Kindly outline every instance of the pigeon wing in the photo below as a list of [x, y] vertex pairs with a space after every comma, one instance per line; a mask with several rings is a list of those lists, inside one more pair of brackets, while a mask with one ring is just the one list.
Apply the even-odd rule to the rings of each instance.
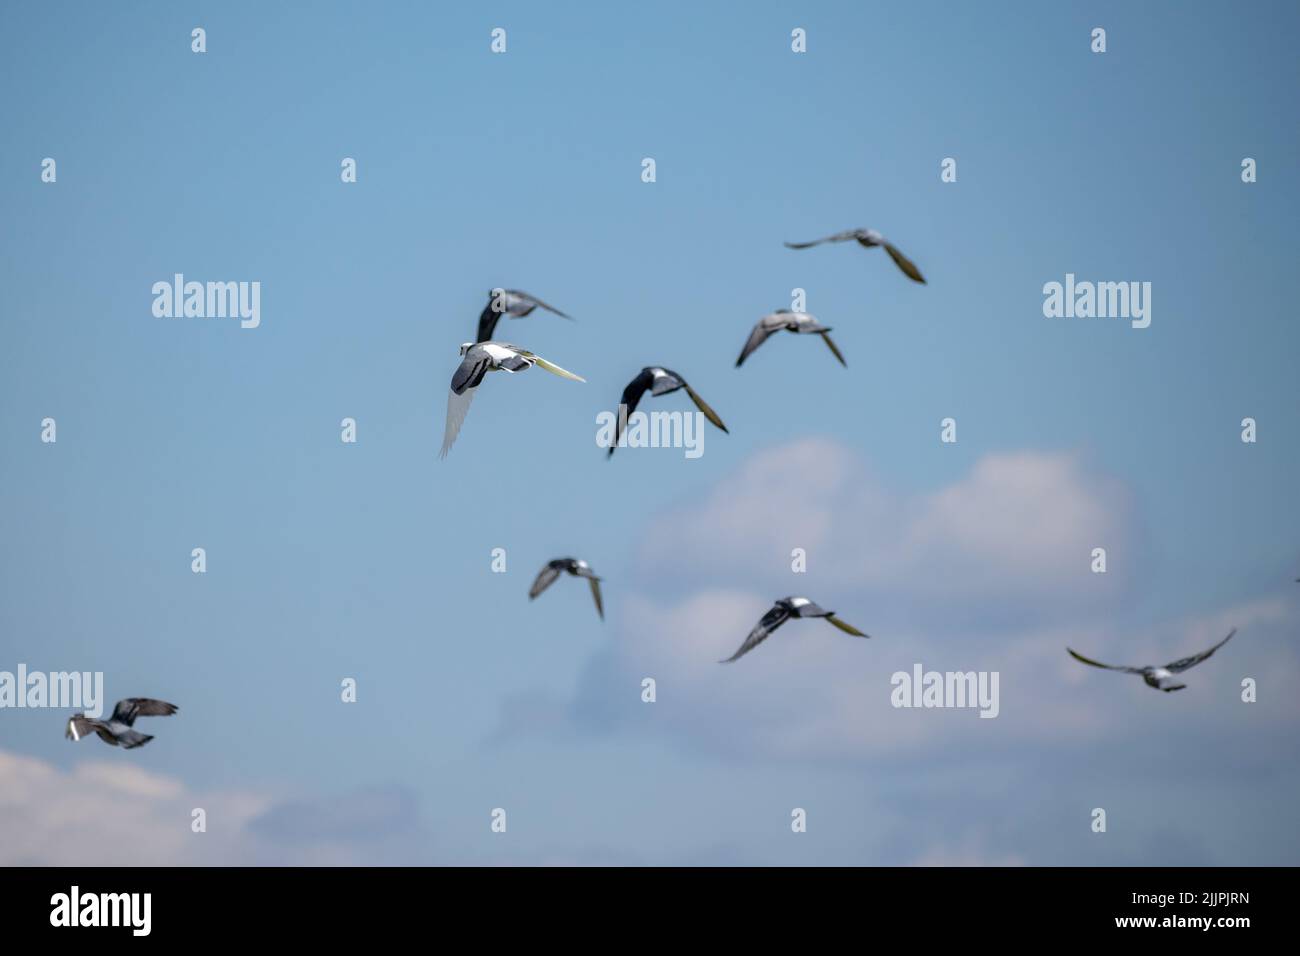
[[117, 702], [111, 719], [131, 726], [136, 718], [142, 716], [169, 716], [175, 713], [178, 708], [174, 705], [164, 701], [147, 698], [129, 698]]
[[518, 294], [546, 310], [561, 317], [571, 320], [570, 316], [542, 300], [528, 293], [518, 292]]
[[530, 599], [534, 599], [550, 586], [559, 576], [561, 569], [561, 563], [557, 561], [551, 561], [541, 570], [530, 588], [529, 595]]
[[1088, 665], [1096, 667], [1129, 673], [1139, 674], [1144, 673], [1143, 669], [1139, 668], [1124, 666], [1110, 665], [1087, 658], [1067, 647], [1068, 653], [1077, 660]]
[[1224, 639], [1205, 651], [1176, 661], [1165, 666], [1171, 673], [1179, 673], [1186, 670], [1207, 659], [1220, 647], [1233, 637], [1236, 631], [1234, 627]]
[[819, 333], [827, 345], [838, 360], [843, 366], [847, 367], [846, 361], [838, 348], [830, 337], [827, 331]]
[[894, 246], [890, 242], [885, 242], [884, 247], [886, 251], [900, 269], [910, 278], [919, 283], [926, 284], [925, 280], [917, 267]]
[[442, 446], [439, 453], [439, 458], [445, 458], [457, 437], [476, 392], [476, 388], [470, 387], [459, 394], [453, 389], [449, 391], [448, 398], [444, 436]]
[[790, 612], [785, 608], [778, 605], [770, 609], [750, 633], [737, 651], [729, 658], [719, 663], [728, 663], [733, 662], [747, 653], [763, 641], [778, 627], [788, 619]]
[[740, 367], [748, 356], [754, 352], [763, 342], [775, 332], [777, 328], [767, 324], [764, 319], [760, 319], [753, 329], [736, 362], [736, 367]]
[[451, 382], [451, 389], [458, 394], [478, 386], [481, 382], [491, 363], [485, 348], [473, 347], [468, 351], [454, 373]]
[[[626, 407], [626, 414], [629, 419], [642, 397], [652, 384], [654, 377], [652, 372], [648, 369], [644, 369], [625, 387], [620, 400], [620, 404]], [[608, 450], [607, 457], [612, 455], [618, 444], [621, 433], [621, 418], [616, 412], [615, 421], [615, 430], [613, 441]]]
[[521, 350], [521, 354], [532, 360], [540, 367], [558, 376], [576, 381], [585, 383], [585, 379], [560, 367], [557, 365], [533, 353]]
[[787, 248], [796, 249], [803, 249], [829, 242], [841, 242], [856, 238], [857, 234], [857, 230], [849, 230], [807, 242], [797, 243], [785, 242], [784, 244]]
[[594, 602], [598, 611], [599, 616], [603, 621], [603, 603], [599, 583], [599, 579], [593, 575], [588, 577], [590, 587]]
[[480, 316], [478, 325], [477, 342], [490, 341], [501, 313], [494, 309], [495, 297], [489, 297], [489, 301]]
[[728, 430], [725, 425], [717, 414], [693, 389], [690, 385], [683, 382], [683, 386], [691, 399], [697, 407], [705, 416], [708, 420], [723, 431], [729, 434]]
[[860, 637], [869, 638], [868, 635], [845, 622], [837, 617], [833, 613], [826, 616], [827, 621], [841, 630], [851, 635]]

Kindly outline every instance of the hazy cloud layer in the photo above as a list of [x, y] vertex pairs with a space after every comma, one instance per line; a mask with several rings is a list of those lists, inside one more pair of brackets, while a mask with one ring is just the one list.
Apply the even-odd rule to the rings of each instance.
[[[431, 862], [429, 840], [418, 824], [416, 796], [400, 788], [361, 791], [307, 800], [279, 801], [264, 793], [189, 790], [179, 779], [110, 760], [81, 762], [67, 772], [36, 758], [0, 751], [0, 866], [43, 865], [77, 866], [140, 865], [347, 865]], [[206, 811], [207, 832], [195, 833], [191, 828], [194, 808]]]

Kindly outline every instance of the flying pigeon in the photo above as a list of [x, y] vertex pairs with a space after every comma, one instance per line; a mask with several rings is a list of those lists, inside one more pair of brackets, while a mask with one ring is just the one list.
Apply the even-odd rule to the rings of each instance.
[[820, 334], [832, 352], [842, 365], [846, 365], [844, 358], [828, 334], [832, 329], [822, 325], [810, 314], [782, 309], [762, 317], [754, 327], [736, 363], [736, 367], [740, 367], [748, 356], [773, 334], [782, 329], [798, 334]]
[[488, 302], [479, 318], [477, 342], [485, 342], [491, 340], [496, 324], [503, 313], [513, 319], [526, 317], [539, 307], [567, 319], [571, 317], [543, 301], [522, 291], [496, 288], [489, 292]]
[[1076, 660], [1095, 667], [1141, 675], [1144, 683], [1153, 688], [1169, 692], [1185, 688], [1185, 684], [1173, 683], [1173, 675], [1180, 673], [1211, 657], [1215, 651], [1233, 637], [1237, 629], [1233, 628], [1224, 639], [1205, 651], [1176, 661], [1161, 667], [1149, 666], [1133, 667], [1109, 665], [1085, 657], [1067, 647], [1068, 653]]
[[719, 663], [730, 663], [743, 656], [764, 640], [791, 617], [806, 618], [821, 617], [846, 633], [860, 637], [870, 637], [837, 617], [834, 613], [823, 609], [805, 597], [787, 597], [776, 601], [772, 608], [766, 612], [736, 652], [729, 658]]
[[[620, 404], [626, 407], [626, 414], [629, 418], [647, 389], [653, 396], [665, 395], [684, 388], [689, 397], [710, 422], [729, 435], [728, 429], [717, 414], [693, 389], [679, 374], [662, 367], [645, 367], [624, 389]], [[619, 440], [624, 417], [619, 416], [616, 422], [614, 439], [608, 450], [608, 456], [612, 456]]]
[[562, 572], [578, 577], [585, 577], [588, 581], [599, 616], [603, 621], [603, 605], [599, 584], [600, 578], [596, 576], [585, 560], [568, 557], [550, 560], [541, 570], [532, 585], [529, 592], [530, 600], [534, 599], [550, 586]]
[[879, 232], [869, 229], [853, 229], [808, 242], [798, 243], [785, 242], [784, 246], [794, 249], [802, 249], [828, 242], [839, 242], [855, 240], [867, 248], [882, 246], [900, 269], [912, 280], [924, 284], [925, 280], [916, 266]]
[[453, 375], [448, 400], [444, 438], [439, 457], [444, 458], [455, 441], [477, 388], [487, 372], [500, 370], [513, 373], [530, 367], [535, 364], [556, 375], [581, 382], [586, 380], [532, 353], [510, 343], [490, 342], [464, 343], [459, 347], [463, 360]]
[[143, 734], [132, 729], [135, 719], [142, 716], [169, 716], [177, 713], [177, 706], [163, 701], [147, 698], [129, 698], [117, 702], [110, 718], [106, 721], [89, 718], [83, 713], [76, 713], [69, 719], [65, 733], [65, 738], [78, 740], [92, 732], [96, 733], [102, 740], [111, 745], [131, 749], [141, 746], [153, 739], [152, 735]]

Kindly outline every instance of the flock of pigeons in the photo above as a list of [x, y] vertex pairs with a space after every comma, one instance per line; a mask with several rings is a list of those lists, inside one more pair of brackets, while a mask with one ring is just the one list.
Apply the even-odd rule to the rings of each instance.
[[[535, 296], [517, 289], [493, 289], [478, 320], [478, 341], [460, 345], [462, 360], [452, 376], [441, 457], [445, 457], [459, 433], [475, 390], [489, 371], [518, 372], [536, 365], [561, 377], [579, 381], [586, 380], [523, 348], [491, 338], [502, 315], [515, 319], [530, 316], [538, 308], [569, 320], [571, 316]], [[730, 433], [719, 415], [679, 373], [661, 366], [646, 366], [625, 387], [619, 403], [626, 412], [617, 416], [615, 432], [606, 456], [614, 455], [625, 423], [647, 392], [656, 397], [683, 390], [708, 421], [725, 433]], [[822, 618], [848, 634], [864, 638], [869, 636], [804, 597], [793, 596], [779, 599], [752, 630], [738, 650], [723, 663], [729, 663], [745, 655], [790, 618]], [[761, 318], [751, 332], [736, 362], [737, 368], [776, 331], [820, 335], [839, 362], [846, 365], [843, 355], [828, 334], [832, 330], [807, 313], [779, 310]], [[600, 580], [585, 560], [565, 556], [549, 561], [537, 575], [528, 594], [534, 600], [563, 574], [587, 579], [599, 616], [604, 619]], [[891, 243], [875, 230], [855, 229], [804, 243], [784, 243], [788, 248], [803, 249], [824, 243], [854, 240], [867, 248], [882, 246], [907, 277], [919, 283], [926, 282], [918, 268]]]
[[[561, 377], [581, 382], [586, 380], [527, 350], [492, 338], [500, 318], [523, 319], [539, 309], [567, 319], [572, 317], [537, 297], [516, 289], [493, 289], [479, 318], [476, 342], [460, 345], [461, 362], [452, 376], [441, 455], [444, 459], [458, 436], [474, 394], [488, 371], [519, 372], [536, 365]], [[679, 374], [659, 365], [643, 368], [624, 390], [622, 401], [629, 417], [647, 390], [655, 397], [682, 389], [714, 426], [728, 432], [720, 417]], [[737, 368], [774, 333], [783, 330], [798, 334], [819, 334], [842, 366], [847, 363], [828, 333], [832, 330], [807, 313], [782, 309], [762, 317], [754, 326], [736, 362]], [[784, 243], [788, 248], [803, 249], [818, 245], [854, 240], [866, 248], [883, 247], [904, 274], [915, 282], [926, 283], [919, 269], [877, 230], [854, 229], [805, 243]], [[619, 443], [617, 432], [608, 455]]]
[[[541, 299], [519, 290], [493, 289], [478, 322], [477, 341], [459, 346], [462, 360], [452, 376], [440, 458], [445, 458], [459, 433], [476, 390], [488, 371], [520, 372], [536, 365], [558, 376], [580, 382], [586, 380], [526, 349], [491, 338], [502, 315], [515, 319], [527, 317], [539, 308], [568, 320], [570, 316]], [[106, 743], [132, 750], [154, 738], [133, 729], [137, 716], [170, 716], [178, 711], [177, 705], [150, 698], [130, 698], [118, 701], [108, 721], [89, 718], [83, 712], [70, 717], [65, 736], [76, 741], [93, 732]], [[869, 636], [803, 596], [779, 598], [754, 627], [733, 655], [720, 663], [731, 663], [748, 653], [791, 618], [822, 618], [846, 634], [865, 638]], [[647, 391], [655, 397], [683, 390], [706, 418], [725, 433], [729, 432], [722, 420], [680, 374], [661, 366], [647, 366], [623, 390], [621, 401], [629, 417]], [[848, 364], [828, 333], [833, 330], [808, 313], [782, 309], [762, 317], [754, 326], [735, 364], [737, 368], [775, 332], [819, 335], [842, 366]], [[1140, 675], [1148, 686], [1168, 693], [1186, 687], [1173, 677], [1209, 658], [1236, 633], [1234, 628], [1224, 639], [1205, 651], [1162, 666], [1135, 667], [1107, 665], [1066, 648], [1071, 657], [1090, 666]], [[923, 285], [926, 281], [918, 268], [877, 230], [856, 228], [804, 243], [784, 243], [790, 249], [803, 249], [827, 243], [855, 241], [865, 248], [881, 247], [908, 278]], [[600, 579], [585, 560], [567, 557], [552, 559], [541, 569], [529, 590], [529, 600], [535, 599], [563, 574], [587, 579], [599, 617], [604, 618]], [[620, 436], [618, 428], [607, 454], [612, 457]]]

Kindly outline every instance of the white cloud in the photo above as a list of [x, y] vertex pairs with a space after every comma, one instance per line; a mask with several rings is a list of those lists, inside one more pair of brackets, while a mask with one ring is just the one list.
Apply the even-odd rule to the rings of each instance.
[[[123, 763], [90, 760], [65, 771], [34, 757], [0, 750], [0, 866], [233, 865], [346, 865], [429, 861], [427, 839], [415, 818], [415, 798], [400, 788], [361, 791], [307, 800], [278, 801], [267, 793], [192, 790], [177, 779]], [[207, 831], [199, 834], [191, 830], [193, 809], [205, 810]]]
[[[825, 760], [991, 751], [1028, 740], [1064, 745], [1113, 736], [1137, 720], [1151, 733], [1179, 734], [1193, 727], [1260, 730], [1295, 725], [1300, 709], [1291, 696], [1272, 693], [1255, 706], [1240, 702], [1240, 679], [1298, 667], [1285, 627], [1297, 603], [1290, 594], [1143, 627], [1123, 624], [1118, 600], [1126, 575], [1112, 564], [1107, 576], [1089, 571], [1089, 549], [1100, 542], [1120, 553], [1132, 544], [1127, 493], [1114, 480], [1086, 472], [1077, 456], [1029, 453], [989, 456], [952, 485], [920, 496], [889, 496], [867, 479], [865, 466], [836, 444], [814, 439], [760, 453], [719, 484], [701, 503], [653, 520], [641, 557], [643, 593], [624, 594], [616, 639], [591, 662], [570, 712], [585, 727], [631, 722], [718, 754]], [[976, 711], [893, 708], [890, 677], [917, 664], [935, 671], [998, 671], [1000, 716], [982, 720]], [[1189, 673], [1185, 701], [1153, 691], [1132, 676], [1091, 669], [1068, 658], [1065, 646], [1120, 664], [1163, 663], [1202, 649], [1221, 638], [1234, 625], [1242, 634], [1210, 662]], [[722, 666], [776, 596], [802, 593], [874, 636], [869, 640], [848, 637], [820, 620], [790, 621], [742, 660]], [[611, 704], [613, 688], [637, 687], [644, 676], [656, 679], [658, 703], [632, 711]], [[808, 549], [809, 572], [793, 574], [788, 553], [796, 546]]]
[[[268, 798], [236, 793], [193, 794], [175, 779], [127, 765], [88, 760], [65, 772], [37, 758], [0, 751], [0, 865], [165, 865], [234, 862], [240, 855], [239, 835], [243, 825], [270, 805]], [[191, 833], [191, 810], [200, 806], [207, 812], [209, 833]]]
[[[1027, 452], [986, 456], [962, 479], [929, 494], [899, 494], [880, 487], [864, 462], [838, 444], [825, 439], [808, 439], [760, 452], [724, 480], [702, 501], [661, 516], [648, 530], [640, 558], [641, 570], [671, 583], [714, 580], [799, 583], [790, 573], [791, 550], [798, 547], [808, 552], [808, 580], [839, 589], [850, 587], [908, 597], [924, 615], [958, 607], [967, 615], [1014, 600], [1021, 617], [1069, 608], [1076, 613], [1095, 612], [1122, 596], [1127, 578], [1123, 571], [1135, 543], [1129, 497], [1117, 481], [1087, 470], [1077, 454]], [[1094, 546], [1108, 549], [1108, 574], [1093, 574], [1089, 566]]]

